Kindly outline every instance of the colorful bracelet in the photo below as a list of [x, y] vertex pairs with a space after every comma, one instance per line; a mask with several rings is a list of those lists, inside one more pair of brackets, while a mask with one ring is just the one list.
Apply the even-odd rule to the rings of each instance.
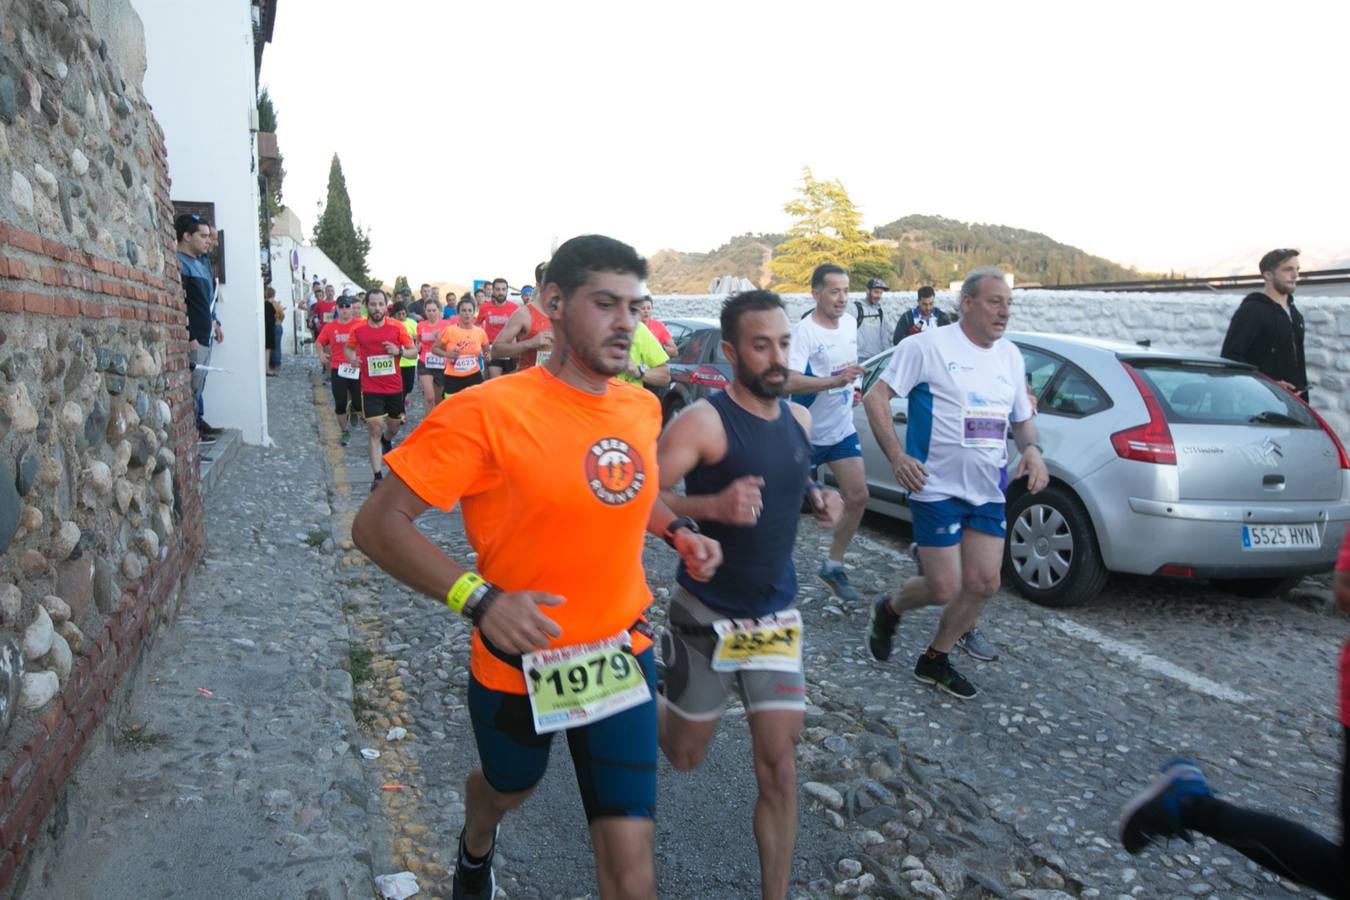
[[481, 595], [492, 585], [473, 571], [466, 571], [454, 582], [446, 596], [446, 602], [448, 607], [457, 614], [468, 615], [465, 611], [465, 607], [481, 599]]

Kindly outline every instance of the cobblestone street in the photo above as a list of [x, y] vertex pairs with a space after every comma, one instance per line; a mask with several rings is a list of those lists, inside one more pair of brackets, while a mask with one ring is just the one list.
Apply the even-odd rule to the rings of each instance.
[[[797, 552], [807, 633], [810, 710], [800, 760], [802, 811], [794, 896], [1281, 897], [1299, 893], [1207, 839], [1127, 856], [1114, 836], [1117, 810], [1175, 752], [1198, 758], [1221, 795], [1335, 832], [1340, 747], [1334, 713], [1336, 656], [1346, 628], [1323, 579], [1307, 579], [1291, 599], [1255, 601], [1221, 595], [1205, 587], [1120, 578], [1088, 608], [1053, 612], [1003, 592], [990, 603], [981, 626], [1002, 654], [993, 664], [952, 657], [982, 691], [974, 701], [961, 702], [913, 680], [909, 668], [936, 628], [936, 610], [905, 616], [892, 665], [873, 664], [863, 645], [867, 610], [842, 607], [814, 577], [827, 535], [804, 519]], [[411, 869], [426, 897], [446, 897], [463, 807], [462, 778], [477, 760], [465, 706], [468, 629], [438, 604], [394, 584], [350, 546], [350, 522], [371, 481], [362, 432], [341, 449], [314, 361], [300, 359], [270, 385], [276, 449], [244, 448], [208, 501], [209, 556], [175, 627], [181, 635], [157, 647], [142, 670], [129, 718], [165, 738], [147, 747], [119, 741], [87, 762], [80, 777], [82, 803], [118, 803], [82, 827], [89, 840], [61, 863], [57, 897], [190, 896], [193, 883], [220, 886], [217, 896], [365, 897], [361, 877]], [[662, 762], [657, 845], [660, 895], [674, 898], [758, 896], [758, 865], [749, 819], [755, 793], [744, 714], [732, 708], [701, 770], [681, 775]], [[498, 883], [507, 898], [586, 896], [594, 884], [588, 841], [567, 753], [559, 749], [538, 795], [504, 822], [497, 861]], [[234, 828], [253, 831], [253, 862], [195, 859], [204, 883], [177, 856], [159, 891], [107, 873], [154, 870], [151, 848], [119, 845], [120, 823], [144, 813], [183, 833], [228, 797]], [[854, 585], [868, 598], [911, 570], [908, 527], [870, 514], [847, 559]], [[674, 554], [651, 538], [645, 556], [659, 624], [674, 572]], [[470, 558], [458, 513], [432, 513], [420, 523], [453, 557]], [[212, 674], [231, 670], [248, 705], [235, 709], [230, 685]]]

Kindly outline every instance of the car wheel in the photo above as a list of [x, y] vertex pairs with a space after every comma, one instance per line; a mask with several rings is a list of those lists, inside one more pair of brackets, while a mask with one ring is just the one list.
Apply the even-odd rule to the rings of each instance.
[[1248, 599], [1262, 599], [1275, 597], [1288, 592], [1298, 585], [1302, 579], [1301, 575], [1296, 577], [1268, 577], [1221, 579], [1211, 579], [1211, 585], [1217, 590]]
[[1007, 510], [1008, 533], [1004, 554], [1005, 577], [1019, 593], [1035, 603], [1052, 608], [1067, 608], [1087, 602], [1100, 592], [1108, 578], [1087, 511], [1070, 491], [1052, 484], [1036, 494], [1024, 493], [1016, 498]]

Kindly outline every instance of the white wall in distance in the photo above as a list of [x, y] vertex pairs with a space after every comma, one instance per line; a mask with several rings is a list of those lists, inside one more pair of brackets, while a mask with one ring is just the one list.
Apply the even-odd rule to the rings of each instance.
[[257, 218], [259, 197], [251, 122], [256, 103], [251, 12], [248, 0], [132, 0], [144, 24], [147, 61], [144, 91], [165, 134], [172, 200], [214, 202], [217, 228], [225, 232], [225, 283], [221, 288], [217, 310], [225, 340], [214, 346], [211, 365], [228, 370], [209, 374], [204, 396], [206, 420], [215, 426], [239, 428], [246, 443], [267, 442], [260, 238]]

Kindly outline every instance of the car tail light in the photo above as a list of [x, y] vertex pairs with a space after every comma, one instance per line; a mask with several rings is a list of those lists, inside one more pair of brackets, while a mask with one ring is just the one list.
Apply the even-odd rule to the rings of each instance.
[[1115, 451], [1121, 458], [1162, 465], [1176, 465], [1176, 453], [1174, 441], [1158, 400], [1149, 386], [1132, 365], [1121, 363], [1140, 393], [1150, 417], [1147, 423], [1112, 434], [1110, 440]]
[[1180, 578], [1190, 578], [1194, 577], [1195, 572], [1193, 567], [1174, 564], [1168, 564], [1159, 568], [1154, 574], [1158, 576]]
[[1332, 442], [1337, 452], [1340, 470], [1350, 469], [1350, 458], [1340, 438], [1321, 415], [1299, 395], [1261, 373], [1262, 379], [1280, 388], [1291, 396], [1309, 412]]
[[690, 381], [695, 385], [718, 389], [725, 389], [729, 383], [728, 379], [718, 370], [710, 366], [701, 366], [694, 370], [690, 377]]

